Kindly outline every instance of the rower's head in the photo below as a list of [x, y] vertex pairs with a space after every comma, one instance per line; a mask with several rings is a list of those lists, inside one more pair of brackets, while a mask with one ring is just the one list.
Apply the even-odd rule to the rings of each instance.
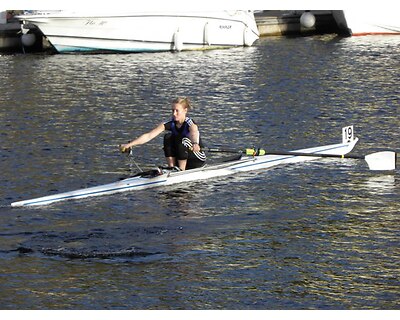
[[191, 103], [188, 97], [178, 97], [172, 101], [172, 115], [175, 121], [182, 123], [183, 123], [186, 117], [188, 112], [191, 108]]

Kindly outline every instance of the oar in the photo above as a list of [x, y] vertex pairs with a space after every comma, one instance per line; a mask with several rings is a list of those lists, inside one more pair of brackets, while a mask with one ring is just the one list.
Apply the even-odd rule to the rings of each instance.
[[311, 153], [279, 151], [267, 151], [263, 149], [249, 149], [241, 150], [229, 148], [220, 148], [207, 148], [206, 151], [211, 152], [241, 153], [252, 156], [275, 155], [300, 156], [313, 157], [341, 158], [356, 159], [362, 159], [366, 161], [370, 170], [395, 170], [396, 166], [396, 152], [392, 151], [385, 151], [377, 152], [366, 155], [343, 155], [331, 154]]

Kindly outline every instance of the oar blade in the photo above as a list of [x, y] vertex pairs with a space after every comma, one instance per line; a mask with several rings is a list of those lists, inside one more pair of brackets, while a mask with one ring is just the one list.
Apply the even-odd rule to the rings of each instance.
[[396, 164], [396, 152], [390, 151], [381, 151], [383, 152], [378, 152], [370, 154], [365, 156], [365, 159], [368, 165], [370, 170], [395, 170]]

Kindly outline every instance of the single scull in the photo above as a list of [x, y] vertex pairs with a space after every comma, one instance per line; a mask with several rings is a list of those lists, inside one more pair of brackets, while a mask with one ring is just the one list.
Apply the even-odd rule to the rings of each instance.
[[194, 181], [226, 176], [241, 172], [251, 171], [270, 168], [279, 165], [314, 160], [323, 155], [343, 156], [350, 152], [354, 147], [359, 139], [345, 134], [345, 130], [353, 127], [347, 127], [343, 129], [343, 141], [339, 144], [328, 145], [311, 148], [296, 150], [288, 152], [283, 155], [270, 154], [250, 156], [243, 156], [239, 159], [215, 165], [205, 165], [204, 167], [185, 171], [169, 171], [156, 175], [143, 173], [136, 176], [124, 179], [116, 182], [98, 186], [27, 200], [14, 202], [10, 205], [14, 207], [46, 205], [60, 201], [112, 194], [115, 193], [164, 186], [186, 182]]

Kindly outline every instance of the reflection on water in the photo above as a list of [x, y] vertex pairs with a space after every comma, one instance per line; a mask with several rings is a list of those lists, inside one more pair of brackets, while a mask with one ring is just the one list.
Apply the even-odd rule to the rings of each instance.
[[366, 187], [371, 193], [379, 195], [382, 194], [388, 194], [393, 193], [395, 186], [396, 188], [396, 183], [395, 176], [393, 175], [381, 175], [379, 176], [375, 176], [371, 177], [366, 180]]
[[[147, 309], [395, 309], [399, 307], [398, 281], [399, 241], [398, 171], [382, 174], [369, 171], [364, 161], [348, 159], [328, 159], [188, 184], [62, 203], [36, 209], [8, 207], [12, 201], [110, 182], [130, 173], [131, 160], [117, 152], [117, 145], [169, 118], [169, 100], [178, 95], [192, 96], [195, 106], [192, 115], [199, 125], [207, 144], [242, 148], [257, 146], [277, 151], [341, 142], [341, 126], [353, 124], [360, 141], [354, 152], [363, 155], [381, 150], [399, 150], [399, 134], [398, 37], [335, 38], [330, 35], [291, 39], [278, 37], [262, 39], [254, 47], [200, 52], [117, 55], [0, 56], [0, 66], [5, 76], [0, 77], [0, 162], [2, 177], [0, 208], [0, 265], [3, 276], [0, 280], [0, 304], [6, 309], [47, 308]], [[134, 151], [135, 160], [143, 169], [163, 162], [162, 137]]]

